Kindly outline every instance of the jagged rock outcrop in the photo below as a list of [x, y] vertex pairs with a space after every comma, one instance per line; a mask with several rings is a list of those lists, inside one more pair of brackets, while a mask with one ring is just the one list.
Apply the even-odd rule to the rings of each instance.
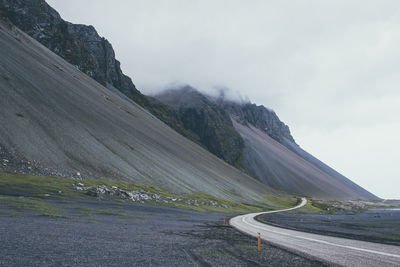
[[162, 102], [172, 107], [178, 112], [183, 125], [191, 133], [194, 138], [211, 152], [232, 165], [241, 168], [241, 162], [242, 152], [244, 145], [243, 140], [233, 127], [229, 114], [219, 105], [216, 102], [189, 86], [174, 90], [170, 90], [156, 96]]
[[245, 125], [252, 125], [268, 134], [272, 138], [281, 143], [286, 139], [291, 141], [295, 143], [294, 139], [291, 134], [288, 126], [281, 121], [274, 111], [268, 109], [263, 106], [257, 106], [256, 104], [248, 103], [237, 103], [229, 101], [218, 101], [236, 120]]
[[124, 93], [140, 94], [130, 78], [122, 73], [120, 66], [120, 62], [116, 60], [114, 51], [111, 44], [104, 37], [100, 37], [93, 26], [74, 24], [63, 20], [58, 13], [43, 0], [1, 0], [1, 7], [2, 12], [7, 15], [11, 22], [35, 39], [70, 63], [77, 66], [77, 68], [103, 85], [110, 84]]
[[[281, 121], [275, 112], [262, 106], [250, 103], [240, 103], [227, 100], [221, 97], [217, 98], [205, 95], [190, 86], [182, 86], [184, 87], [167, 90], [155, 96], [160, 101], [175, 109], [178, 113], [183, 126], [192, 133], [194, 137], [210, 151], [227, 162], [237, 167], [243, 168], [242, 163], [242, 157], [244, 146], [244, 142], [240, 135], [232, 125], [231, 117], [245, 126], [252, 126], [264, 132], [280, 143], [285, 145], [287, 140], [295, 144], [295, 143], [288, 126]], [[254, 174], [251, 170], [247, 169], [247, 172]]]

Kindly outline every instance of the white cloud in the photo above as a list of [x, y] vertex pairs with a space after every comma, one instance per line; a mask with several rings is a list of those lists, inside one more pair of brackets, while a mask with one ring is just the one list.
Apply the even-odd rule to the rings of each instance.
[[257, 103], [273, 108], [290, 127], [299, 143], [307, 150], [334, 166], [345, 175], [382, 197], [400, 197], [399, 173], [395, 163], [400, 160], [397, 152], [400, 148], [396, 140], [399, 135], [400, 93], [398, 89], [400, 78], [400, 4], [396, 1], [343, 1], [260, 1], [154, 0], [118, 1], [96, 0], [77, 1], [48, 0], [58, 10], [64, 18], [73, 22], [91, 24], [112, 43], [125, 73], [132, 77], [137, 87], [146, 93], [151, 93], [173, 82], [184, 82], [207, 91], [216, 86], [226, 86]]

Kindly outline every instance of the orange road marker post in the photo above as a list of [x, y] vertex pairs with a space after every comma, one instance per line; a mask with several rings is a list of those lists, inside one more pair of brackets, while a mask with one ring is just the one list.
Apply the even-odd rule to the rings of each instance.
[[227, 225], [227, 220], [228, 219], [224, 218], [224, 225]]
[[258, 251], [261, 251], [261, 239], [260, 232], [258, 232]]

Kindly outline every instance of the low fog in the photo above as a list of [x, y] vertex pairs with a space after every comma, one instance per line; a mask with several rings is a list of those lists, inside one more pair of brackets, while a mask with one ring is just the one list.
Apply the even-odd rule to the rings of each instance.
[[383, 198], [400, 198], [400, 181], [398, 168], [400, 144], [400, 121], [397, 116], [400, 112], [400, 92], [397, 87], [400, 83], [400, 3], [395, 1], [190, 1], [181, 0], [157, 1], [55, 0], [48, 0], [49, 4], [58, 10], [63, 18], [74, 23], [91, 24], [112, 43], [124, 72], [132, 78], [139, 90], [146, 94], [153, 94], [161, 90], [181, 84], [188, 84], [212, 95], [221, 88], [228, 88], [229, 97], [242, 100], [248, 100], [273, 109], [290, 128], [295, 139], [302, 147], [360, 185]]

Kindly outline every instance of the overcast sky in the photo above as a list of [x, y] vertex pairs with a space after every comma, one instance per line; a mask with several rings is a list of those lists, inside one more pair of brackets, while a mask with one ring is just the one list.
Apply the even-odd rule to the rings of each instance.
[[58, 10], [63, 18], [74, 23], [89, 24], [95, 26], [99, 33], [111, 42], [121, 63], [124, 73], [131, 77], [139, 90], [148, 95], [176, 83], [186, 83], [208, 92], [220, 87], [230, 88], [233, 96], [247, 97], [253, 102], [274, 109], [280, 118], [289, 126], [296, 141], [306, 150], [368, 190], [383, 198], [400, 198], [400, 89], [400, 2], [380, 0], [310, 1], [266, 1], [167, 0], [143, 0], [139, 1], [125, 0], [47, 0], [49, 4]]

